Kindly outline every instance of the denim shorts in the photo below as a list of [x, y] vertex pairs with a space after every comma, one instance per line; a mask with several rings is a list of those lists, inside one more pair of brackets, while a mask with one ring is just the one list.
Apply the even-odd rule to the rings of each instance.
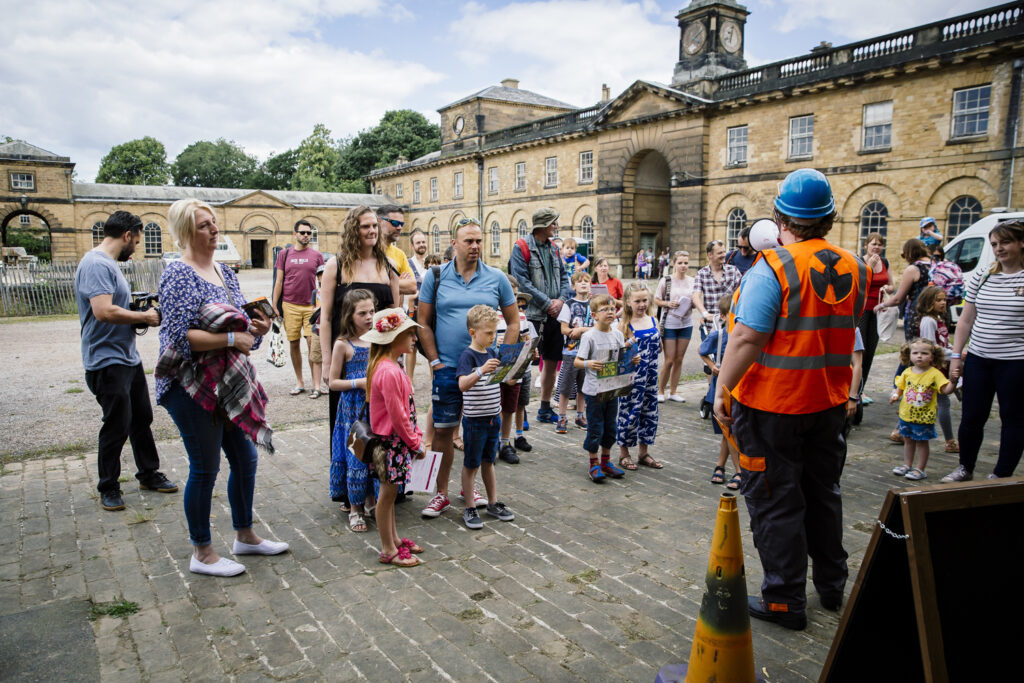
[[691, 339], [693, 330], [693, 325], [683, 328], [673, 329], [665, 328], [662, 340]]
[[930, 424], [912, 423], [899, 419], [897, 432], [901, 436], [916, 441], [927, 441], [936, 438], [936, 432], [934, 423]]
[[488, 417], [464, 417], [462, 421], [462, 437], [464, 444], [464, 459], [463, 464], [466, 469], [475, 469], [480, 467], [483, 461], [494, 463], [496, 459], [500, 434], [501, 420], [499, 415]]
[[459, 388], [456, 373], [456, 368], [446, 367], [434, 370], [432, 384], [432, 402], [433, 420], [435, 428], [452, 428], [458, 426], [462, 411], [463, 403], [463, 396]]

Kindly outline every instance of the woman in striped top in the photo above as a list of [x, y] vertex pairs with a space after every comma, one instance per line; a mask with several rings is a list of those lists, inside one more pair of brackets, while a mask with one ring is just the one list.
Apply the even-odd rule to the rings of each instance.
[[[963, 375], [963, 411], [958, 434], [960, 442], [960, 464], [942, 482], [971, 480], [983, 437], [983, 428], [991, 410], [993, 397], [998, 396], [1001, 425], [1001, 432], [998, 459], [991, 478], [1011, 476], [1024, 451], [1024, 424], [1020, 419], [1024, 405], [1024, 220], [1000, 222], [990, 233], [989, 240], [997, 262], [986, 272], [976, 272], [967, 287], [963, 311], [958, 322], [951, 356], [950, 377], [954, 381]], [[965, 361], [961, 357], [969, 336], [969, 353]]]

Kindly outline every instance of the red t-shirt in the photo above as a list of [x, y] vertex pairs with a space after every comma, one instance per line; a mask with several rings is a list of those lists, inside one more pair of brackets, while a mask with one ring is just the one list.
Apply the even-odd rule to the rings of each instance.
[[592, 284], [599, 284], [607, 286], [609, 295], [612, 298], [618, 300], [622, 300], [624, 290], [622, 282], [618, 279], [610, 276], [605, 282], [598, 282], [597, 278], [595, 277]]
[[290, 304], [308, 306], [313, 302], [313, 294], [316, 289], [316, 274], [317, 268], [325, 263], [323, 256], [318, 250], [308, 247], [301, 251], [291, 248], [282, 250], [279, 254], [274, 267], [283, 272], [283, 279], [282, 300]]

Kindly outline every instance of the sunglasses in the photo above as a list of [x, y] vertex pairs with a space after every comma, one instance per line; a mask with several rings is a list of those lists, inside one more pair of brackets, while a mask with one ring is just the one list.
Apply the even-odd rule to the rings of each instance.
[[382, 220], [391, 224], [395, 227], [400, 228], [404, 227], [405, 223], [406, 222], [388, 218], [382, 218]]
[[308, 236], [312, 235], [312, 232], [310, 231], [297, 231], [297, 234], [302, 235]]
[[470, 225], [480, 225], [479, 221], [475, 219], [471, 218], [463, 218], [458, 221], [455, 225], [456, 229]]

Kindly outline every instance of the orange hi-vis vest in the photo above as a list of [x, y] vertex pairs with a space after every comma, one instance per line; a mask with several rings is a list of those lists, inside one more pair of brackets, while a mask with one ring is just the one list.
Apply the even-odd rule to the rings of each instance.
[[851, 362], [857, 322], [864, 308], [868, 281], [866, 264], [854, 255], [819, 238], [807, 240], [761, 252], [761, 256], [772, 269], [781, 284], [782, 300], [776, 327], [764, 349], [731, 393], [744, 406], [779, 414], [808, 414], [822, 411], [847, 402], [852, 378]]

